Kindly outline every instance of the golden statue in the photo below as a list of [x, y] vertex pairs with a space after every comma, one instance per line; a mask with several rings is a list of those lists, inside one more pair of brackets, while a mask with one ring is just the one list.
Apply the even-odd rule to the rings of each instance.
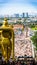
[[14, 61], [14, 32], [12, 27], [10, 26], [9, 25], [7, 19], [5, 17], [3, 25], [0, 27], [0, 39], [1, 37], [0, 42], [0, 49], [2, 52], [3, 58], [4, 56], [5, 61], [8, 61], [10, 59], [11, 53], [12, 51], [12, 58]]

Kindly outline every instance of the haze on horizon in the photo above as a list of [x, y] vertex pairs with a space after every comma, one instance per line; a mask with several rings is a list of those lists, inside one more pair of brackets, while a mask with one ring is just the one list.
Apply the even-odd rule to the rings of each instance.
[[28, 12], [30, 15], [30, 13], [33, 14], [35, 13], [36, 15], [37, 11], [37, 0], [0, 0], [0, 15], [11, 15], [15, 13], [20, 13], [20, 14], [24, 12]]

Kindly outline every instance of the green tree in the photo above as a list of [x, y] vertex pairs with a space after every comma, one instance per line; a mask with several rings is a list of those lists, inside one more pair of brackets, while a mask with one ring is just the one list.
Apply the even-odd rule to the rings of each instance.
[[37, 51], [37, 31], [33, 34], [35, 35], [31, 37], [31, 39]]

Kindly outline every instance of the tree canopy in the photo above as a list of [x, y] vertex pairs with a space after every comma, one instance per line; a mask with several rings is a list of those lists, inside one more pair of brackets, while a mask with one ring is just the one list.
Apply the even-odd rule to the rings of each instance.
[[31, 37], [31, 39], [37, 51], [37, 31], [33, 34], [35, 35]]

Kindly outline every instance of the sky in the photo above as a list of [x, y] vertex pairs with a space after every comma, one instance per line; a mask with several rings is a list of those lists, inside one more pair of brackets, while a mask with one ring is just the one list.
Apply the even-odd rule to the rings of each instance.
[[15, 13], [19, 13], [20, 14], [24, 12], [26, 13], [27, 12], [30, 14], [34, 14], [35, 13], [36, 15], [37, 11], [37, 0], [0, 0], [0, 15], [11, 15]]

